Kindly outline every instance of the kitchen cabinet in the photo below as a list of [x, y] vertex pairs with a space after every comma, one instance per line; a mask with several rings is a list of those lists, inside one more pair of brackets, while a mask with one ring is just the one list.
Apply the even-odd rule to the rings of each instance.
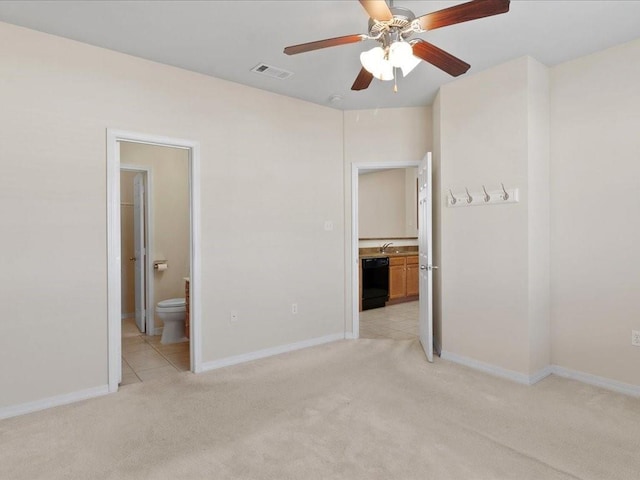
[[418, 256], [412, 256], [410, 257], [406, 257], [406, 267], [407, 271], [406, 278], [406, 296], [415, 296], [419, 295], [419, 261]]
[[393, 257], [389, 259], [389, 300], [397, 300], [395, 299], [406, 297], [406, 261], [405, 257]]
[[416, 299], [419, 293], [419, 264], [417, 255], [408, 256], [391, 257], [389, 265], [389, 303], [392, 303]]

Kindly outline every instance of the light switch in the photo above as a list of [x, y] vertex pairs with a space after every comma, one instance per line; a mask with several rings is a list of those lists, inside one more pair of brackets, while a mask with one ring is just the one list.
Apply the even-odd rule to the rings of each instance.
[[324, 223], [324, 230], [327, 231], [332, 231], [334, 227], [333, 222], [329, 220], [326, 220]]

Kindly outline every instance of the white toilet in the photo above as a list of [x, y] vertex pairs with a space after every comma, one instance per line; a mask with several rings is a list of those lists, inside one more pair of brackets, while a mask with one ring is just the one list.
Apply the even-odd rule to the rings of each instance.
[[186, 307], [185, 298], [173, 298], [157, 302], [156, 311], [158, 318], [162, 320], [164, 324], [161, 340], [161, 344], [168, 344], [182, 342], [188, 340], [185, 336], [185, 323]]

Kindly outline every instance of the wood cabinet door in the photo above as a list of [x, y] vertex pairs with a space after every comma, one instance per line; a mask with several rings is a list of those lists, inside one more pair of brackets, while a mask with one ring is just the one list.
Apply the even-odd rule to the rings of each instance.
[[404, 264], [402, 265], [395, 265], [389, 267], [389, 300], [393, 300], [399, 298], [406, 297], [406, 268]]
[[417, 296], [419, 293], [419, 264], [408, 264], [406, 270], [406, 296]]

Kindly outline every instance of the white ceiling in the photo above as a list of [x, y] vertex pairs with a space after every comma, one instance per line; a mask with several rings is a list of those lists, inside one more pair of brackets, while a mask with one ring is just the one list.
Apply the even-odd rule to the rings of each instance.
[[[422, 63], [405, 79], [398, 79], [399, 92], [394, 94], [391, 83], [374, 80], [367, 91], [353, 92], [350, 88], [360, 68], [359, 53], [376, 45], [375, 40], [290, 56], [283, 54], [284, 46], [355, 33], [366, 33], [368, 17], [357, 0], [323, 1], [319, 0], [295, 1], [224, 1], [0, 1], [0, 20], [266, 90], [342, 109], [360, 109], [430, 105], [438, 88], [453, 79], [430, 64]], [[514, 0], [508, 13], [439, 29], [419, 35], [472, 65], [468, 75], [521, 56], [529, 55], [550, 66], [640, 37], [640, 1]], [[393, 5], [410, 8], [417, 16], [464, 2], [453, 1], [396, 0]], [[261, 62], [291, 71], [295, 74], [285, 81], [253, 74], [250, 69]], [[332, 95], [343, 97], [337, 104], [329, 104]]]

